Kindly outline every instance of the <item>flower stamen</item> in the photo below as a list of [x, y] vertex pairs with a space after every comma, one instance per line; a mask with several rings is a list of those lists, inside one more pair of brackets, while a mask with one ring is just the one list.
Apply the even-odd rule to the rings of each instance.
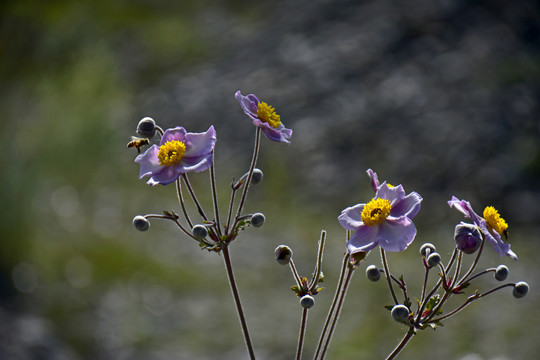
[[501, 235], [506, 234], [507, 228], [508, 230], [508, 225], [504, 219], [503, 219], [495, 208], [491, 206], [489, 206], [484, 209], [483, 215], [489, 227], [490, 227], [494, 230]]
[[377, 198], [378, 199], [373, 199], [368, 203], [367, 203], [362, 211], [361, 216], [362, 222], [368, 226], [372, 226], [377, 225], [381, 223], [389, 216], [391, 208], [391, 204], [389, 200], [385, 199]]
[[257, 115], [260, 120], [267, 123], [274, 128], [278, 128], [281, 124], [280, 117], [277, 113], [276, 115], [275, 109], [271, 106], [264, 102], [259, 102], [258, 104]]
[[184, 156], [186, 149], [186, 147], [184, 143], [180, 141], [175, 140], [173, 141], [169, 141], [160, 146], [158, 154], [158, 158], [160, 165], [165, 166], [170, 166], [178, 164]]

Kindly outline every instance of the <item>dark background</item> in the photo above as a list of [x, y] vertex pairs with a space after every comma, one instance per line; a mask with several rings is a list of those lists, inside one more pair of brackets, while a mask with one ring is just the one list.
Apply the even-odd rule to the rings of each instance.
[[[140, 118], [151, 115], [163, 128], [181, 125], [196, 133], [214, 125], [218, 133], [216, 156], [221, 206], [228, 202], [228, 183], [248, 169], [255, 130], [234, 99], [234, 92], [253, 93], [276, 108], [286, 126], [295, 130], [290, 146], [263, 140], [259, 165], [265, 173], [264, 182], [251, 190], [247, 211], [264, 211], [268, 221], [262, 229], [248, 229], [231, 249], [257, 354], [262, 359], [292, 359], [300, 314], [288, 269], [273, 262], [273, 248], [285, 242], [293, 248], [297, 265], [306, 277], [311, 272], [321, 228], [329, 234], [324, 266], [327, 289], [317, 296], [310, 318], [305, 356], [310, 358], [333, 292], [344, 246], [343, 231], [335, 219], [343, 208], [368, 200], [372, 194], [365, 170], [372, 167], [382, 178], [423, 195], [423, 209], [415, 219], [419, 232], [416, 240], [404, 254], [389, 254], [393, 272], [405, 275], [412, 294], [418, 294], [423, 270], [417, 251], [424, 241], [434, 242], [445, 260], [453, 249], [453, 227], [463, 217], [445, 204], [452, 195], [470, 200], [479, 214], [486, 205], [494, 205], [509, 223], [510, 241], [520, 260], [499, 259], [488, 245], [481, 266], [510, 265], [510, 281], [526, 280], [532, 288], [528, 296], [516, 301], [508, 289], [475, 304], [434, 332], [428, 329], [414, 338], [401, 358], [470, 359], [534, 359], [539, 349], [534, 335], [539, 317], [538, 268], [540, 201], [540, 128], [538, 99], [540, 80], [540, 1], [383, 0], [373, 1], [113, 1], [45, 1], [19, 0], [0, 3], [0, 110], [2, 146], [0, 188], [0, 359], [243, 359], [246, 355], [220, 256], [202, 251], [167, 222], [153, 221], [149, 233], [137, 233], [130, 224], [134, 215], [178, 209], [173, 187], [149, 187], [137, 179], [136, 151], [125, 148]], [[381, 305], [391, 302], [383, 283], [369, 283], [363, 275], [364, 264], [355, 276], [330, 353], [329, 359], [384, 358], [397, 343], [405, 329], [393, 321]], [[209, 204], [207, 173], [191, 177], [204, 201]], [[485, 290], [497, 285], [489, 275], [475, 286]], [[368, 257], [368, 264], [380, 262], [376, 251]]]

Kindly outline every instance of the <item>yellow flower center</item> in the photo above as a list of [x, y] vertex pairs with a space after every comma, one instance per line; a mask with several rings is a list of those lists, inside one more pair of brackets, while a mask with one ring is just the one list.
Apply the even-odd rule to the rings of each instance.
[[484, 209], [483, 215], [488, 225], [494, 230], [501, 235], [508, 229], [508, 225], [495, 208], [491, 206], [489, 206]]
[[367, 203], [362, 211], [361, 215], [361, 219], [363, 223], [369, 226], [373, 226], [382, 223], [388, 216], [390, 212], [391, 208], [391, 204], [389, 200], [385, 199], [377, 198], [378, 199], [373, 199], [368, 203]]
[[160, 146], [158, 154], [159, 163], [163, 166], [170, 166], [178, 164], [184, 156], [186, 149], [184, 142], [174, 140], [176, 141], [169, 141]]
[[278, 128], [281, 124], [280, 117], [277, 113], [276, 115], [275, 109], [271, 106], [264, 102], [259, 102], [257, 111], [257, 115], [260, 120], [267, 123], [274, 128]]

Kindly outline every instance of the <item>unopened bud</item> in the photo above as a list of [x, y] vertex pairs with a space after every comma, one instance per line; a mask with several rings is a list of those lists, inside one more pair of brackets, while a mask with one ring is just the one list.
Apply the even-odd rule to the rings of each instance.
[[507, 277], [509, 273], [509, 270], [507, 266], [503, 265], [500, 265], [496, 268], [495, 275], [496, 280], [500, 281], [504, 281]]
[[304, 295], [300, 300], [300, 304], [303, 308], [308, 309], [314, 306], [314, 299], [312, 296], [308, 295]]
[[156, 126], [155, 122], [152, 118], [148, 117], [145, 117], [139, 121], [137, 128], [137, 133], [142, 136], [146, 138], [151, 139], [155, 134], [156, 130]]
[[263, 178], [263, 173], [260, 169], [256, 168], [253, 170], [251, 183], [253, 184], [257, 184], [261, 182]]
[[436, 251], [436, 249], [434, 245], [430, 243], [426, 243], [422, 245], [420, 249], [420, 254], [425, 257], [428, 257], [430, 253], [432, 253]]
[[391, 311], [391, 315], [395, 321], [406, 323], [408, 320], [410, 312], [408, 308], [405, 305], [399, 304], [393, 307]]
[[285, 245], [279, 245], [275, 250], [275, 258], [279, 264], [284, 265], [288, 264], [293, 254], [292, 250], [287, 246]]
[[208, 235], [208, 231], [206, 227], [202, 225], [198, 224], [193, 226], [192, 231], [193, 236], [198, 240], [204, 240]]
[[264, 214], [260, 213], [256, 213], [252, 215], [250, 222], [252, 226], [256, 227], [260, 227], [264, 224], [265, 220], [265, 218]]
[[150, 223], [144, 216], [138, 215], [134, 217], [133, 222], [134, 227], [139, 231], [143, 232], [148, 230], [150, 226]]
[[478, 228], [475, 225], [462, 222], [455, 227], [454, 238], [457, 244], [457, 248], [467, 254], [472, 254], [478, 249], [482, 242], [482, 236]]
[[437, 266], [440, 263], [441, 259], [440, 255], [438, 253], [434, 252], [429, 255], [427, 259], [427, 263], [430, 268]]
[[379, 280], [381, 276], [380, 271], [380, 270], [377, 266], [373, 265], [371, 265], [366, 268], [366, 275], [369, 280], [375, 282]]
[[514, 285], [513, 294], [513, 296], [516, 298], [521, 298], [527, 295], [529, 288], [528, 284], [525, 282], [519, 282]]

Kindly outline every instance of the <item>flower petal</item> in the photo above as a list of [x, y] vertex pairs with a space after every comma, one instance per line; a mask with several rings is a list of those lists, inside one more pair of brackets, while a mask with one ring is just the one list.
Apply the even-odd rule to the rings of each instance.
[[139, 179], [141, 179], [145, 176], [148, 176], [155, 172], [159, 171], [162, 167], [159, 162], [157, 155], [159, 151], [159, 147], [154, 144], [149, 148], [142, 154], [141, 154], [136, 157], [135, 162], [140, 164], [140, 170]]
[[389, 200], [392, 204], [392, 206], [398, 202], [405, 198], [405, 192], [402, 185], [391, 187], [384, 181], [378, 188], [375, 196], [380, 198]]
[[183, 127], [174, 127], [176, 128], [167, 129], [164, 133], [160, 142], [160, 146], [167, 142], [172, 141], [180, 141], [184, 142], [185, 140], [185, 136], [187, 132]]
[[392, 252], [397, 252], [406, 250], [409, 245], [411, 244], [415, 237], [417, 232], [416, 228], [412, 221], [406, 217], [398, 219], [387, 218], [387, 220], [379, 225], [380, 229], [377, 236], [377, 240], [379, 244], [384, 250]]
[[377, 190], [380, 184], [378, 178], [377, 173], [372, 170], [373, 169], [369, 169], [368, 168], [367, 173], [370, 178], [372, 187], [374, 192], [377, 192]]
[[501, 258], [507, 255], [513, 259], [518, 260], [517, 256], [510, 248], [510, 244], [504, 243], [500, 235], [496, 232], [487, 228], [486, 221], [482, 219], [481, 223], [479, 227], [487, 240], [491, 242], [495, 250]]
[[260, 102], [258, 98], [254, 95], [252, 94], [246, 95], [248, 96], [243, 96], [239, 90], [235, 94], [235, 98], [239, 101], [240, 105], [246, 114], [253, 116], [256, 116], [259, 102]]
[[277, 129], [272, 127], [267, 123], [258, 120], [253, 123], [259, 122], [261, 124], [259, 126], [263, 132], [267, 137], [269, 139], [273, 141], [285, 143], [290, 143], [289, 139], [292, 135], [292, 130], [285, 128], [282, 123]]
[[352, 254], [359, 252], [366, 252], [371, 250], [378, 245], [378, 238], [379, 226], [375, 226], [371, 227], [366, 225], [361, 225], [358, 229], [351, 237], [348, 242], [347, 247], [349, 253]]
[[199, 133], [188, 133], [185, 135], [186, 147], [185, 157], [198, 157], [206, 155], [212, 152], [214, 148], [216, 140], [216, 132], [213, 126], [209, 126], [211, 127], [205, 132]]
[[347, 230], [356, 231], [360, 226], [364, 226], [364, 224], [361, 220], [361, 215], [362, 211], [366, 204], [358, 204], [354, 206], [344, 209], [338, 218], [338, 220], [343, 227]]
[[472, 208], [469, 202], [464, 200], [460, 200], [454, 196], [452, 196], [452, 198], [448, 203], [449, 207], [454, 207], [463, 214], [466, 218], [470, 218], [475, 224], [475, 225], [480, 226], [480, 224], [482, 220], [482, 218], [477, 215]]
[[176, 166], [163, 166], [161, 170], [157, 172], [152, 173], [151, 177], [147, 182], [148, 185], [154, 186], [158, 184], [167, 185], [175, 181], [182, 173], [178, 172]]
[[405, 198], [398, 202], [393, 206], [391, 210], [390, 215], [394, 217], [400, 217], [405, 216], [411, 219], [419, 212], [421, 206], [422, 198], [417, 192], [412, 192], [405, 197]]
[[185, 173], [193, 171], [196, 172], [201, 172], [207, 170], [212, 164], [213, 157], [213, 153], [209, 153], [200, 156], [194, 157], [184, 157], [180, 163], [176, 166], [176, 170], [180, 173]]

